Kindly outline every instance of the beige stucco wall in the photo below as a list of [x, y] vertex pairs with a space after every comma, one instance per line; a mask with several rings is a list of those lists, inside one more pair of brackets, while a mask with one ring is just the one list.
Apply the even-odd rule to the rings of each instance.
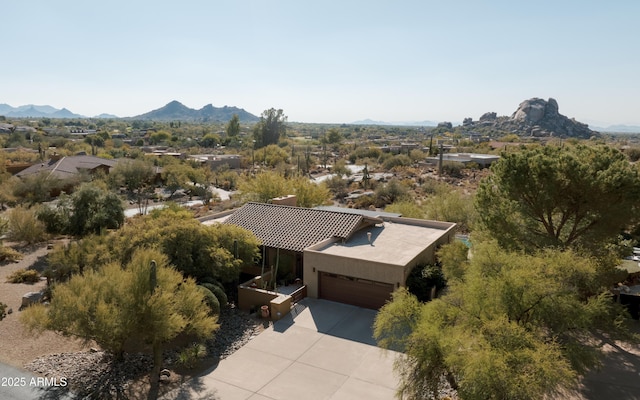
[[417, 264], [433, 263], [435, 259], [435, 252], [438, 247], [449, 242], [454, 239], [455, 230], [445, 231], [443, 236], [428, 246], [405, 265], [389, 264], [362, 259], [351, 258], [323, 253], [322, 249], [336, 241], [333, 239], [329, 239], [304, 250], [304, 283], [307, 287], [309, 297], [318, 298], [319, 294], [319, 271], [332, 273], [391, 284], [396, 288], [405, 286], [408, 275]]

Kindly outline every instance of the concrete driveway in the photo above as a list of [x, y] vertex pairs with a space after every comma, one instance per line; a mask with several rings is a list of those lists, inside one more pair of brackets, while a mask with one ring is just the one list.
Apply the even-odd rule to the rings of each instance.
[[291, 314], [271, 326], [229, 357], [223, 360], [211, 371], [195, 379], [163, 398], [168, 400], [189, 399], [254, 400], [307, 400], [324, 399], [339, 400], [354, 399], [393, 400], [397, 383], [393, 370], [393, 362], [398, 353], [384, 351], [376, 346], [372, 336], [372, 325], [376, 311], [333, 302], [307, 298], [298, 304]]

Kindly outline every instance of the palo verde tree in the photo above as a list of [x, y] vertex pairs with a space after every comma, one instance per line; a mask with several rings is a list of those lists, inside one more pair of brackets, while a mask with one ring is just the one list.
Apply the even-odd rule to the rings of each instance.
[[422, 304], [404, 288], [394, 292], [393, 301], [383, 307], [375, 320], [374, 335], [382, 347], [403, 351], [396, 367], [400, 376], [399, 395], [404, 399], [438, 399], [439, 390], [448, 385], [456, 390], [461, 399], [540, 399], [561, 389], [573, 387], [580, 375], [598, 364], [601, 348], [598, 340], [591, 340], [596, 331], [616, 337], [624, 337], [622, 309], [607, 296], [600, 265], [592, 258], [582, 257], [571, 251], [545, 250], [533, 255], [504, 251], [494, 242], [474, 243], [474, 255], [469, 261], [451, 253], [443, 257], [445, 262], [457, 262], [461, 265], [444, 267], [445, 272], [456, 272], [448, 276], [449, 288], [445, 296]]
[[624, 229], [636, 223], [640, 214], [637, 200], [640, 194], [640, 177], [637, 171], [618, 150], [604, 146], [569, 145], [561, 147], [548, 146], [504, 154], [491, 168], [492, 174], [481, 182], [476, 197], [476, 205], [480, 222], [504, 248], [533, 250], [551, 246], [565, 248], [570, 247], [597, 250], [603, 248], [602, 243], [611, 242]]
[[243, 200], [247, 201], [268, 202], [274, 198], [292, 194], [296, 195], [297, 201], [297, 205], [303, 207], [312, 207], [323, 204], [330, 198], [330, 192], [324, 184], [317, 184], [304, 177], [297, 177], [287, 178], [273, 171], [266, 171], [240, 181], [239, 188]]
[[75, 275], [69, 282], [53, 287], [50, 306], [34, 305], [22, 312], [21, 319], [28, 329], [37, 332], [48, 330], [89, 341], [93, 340], [105, 350], [114, 354], [118, 359], [122, 359], [127, 343], [147, 343], [154, 351], [154, 368], [151, 375], [152, 386], [158, 380], [164, 346], [180, 334], [187, 334], [202, 338], [209, 337], [218, 328], [216, 316], [210, 314], [202, 293], [192, 278], [185, 279], [182, 274], [169, 266], [167, 257], [155, 250], [142, 249], [137, 251], [131, 261], [123, 267], [118, 263], [113, 263], [95, 271], [89, 270], [82, 275]]
[[258, 123], [254, 126], [254, 138], [258, 147], [260, 148], [272, 144], [277, 144], [280, 138], [284, 136], [286, 132], [286, 126], [287, 116], [285, 116], [283, 110], [271, 108], [263, 112]]

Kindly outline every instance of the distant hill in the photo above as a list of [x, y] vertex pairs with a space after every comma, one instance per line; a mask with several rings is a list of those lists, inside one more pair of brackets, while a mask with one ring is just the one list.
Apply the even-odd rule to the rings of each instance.
[[373, 125], [396, 126], [436, 126], [439, 124], [436, 122], [427, 120], [423, 121], [403, 121], [393, 122], [377, 121], [369, 119], [364, 119], [366, 120], [355, 121], [350, 124], [355, 125]]
[[604, 127], [597, 127], [593, 128], [601, 132], [618, 133], [640, 133], [640, 126], [620, 125], [610, 125], [612, 126]]
[[115, 115], [111, 114], [102, 113], [94, 117], [94, 118], [103, 119], [118, 119], [119, 117]]
[[36, 105], [30, 104], [17, 107], [13, 107], [7, 104], [0, 104], [0, 115], [13, 118], [84, 118], [84, 116], [73, 113], [65, 108], [61, 109], [57, 109], [51, 106], [45, 105]]
[[227, 122], [232, 118], [233, 114], [237, 114], [241, 122], [255, 122], [260, 121], [258, 117], [240, 108], [227, 106], [221, 107], [215, 107], [209, 104], [198, 110], [187, 107], [181, 103], [174, 100], [163, 107], [131, 118], [136, 119], [162, 121], [173, 121], [177, 120], [186, 121], [211, 122]]

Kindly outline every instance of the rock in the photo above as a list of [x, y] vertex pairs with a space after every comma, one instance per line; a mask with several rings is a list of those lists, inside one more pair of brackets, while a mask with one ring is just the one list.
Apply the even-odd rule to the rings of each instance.
[[472, 118], [468, 117], [469, 118], [464, 118], [463, 122], [463, 126], [467, 126], [473, 124], [473, 122]]
[[22, 302], [21, 307], [27, 307], [33, 304], [38, 303], [39, 303], [43, 296], [44, 295], [40, 292], [28, 292], [22, 296]]
[[497, 116], [497, 113], [495, 112], [485, 112], [479, 119], [479, 121], [484, 122], [492, 121], [496, 120]]
[[560, 114], [558, 102], [552, 98], [546, 100], [538, 98], [531, 98], [520, 103], [517, 110], [509, 117], [505, 116], [498, 117], [495, 112], [489, 112], [482, 115], [478, 121], [464, 124], [465, 131], [481, 130], [502, 134], [507, 132], [522, 136], [547, 137], [572, 137], [586, 139], [599, 136], [598, 132], [592, 131], [587, 125]]
[[163, 376], [170, 377], [171, 375], [171, 371], [167, 369], [162, 369], [160, 373], [161, 378]]
[[451, 122], [445, 122], [447, 121], [438, 123], [437, 127], [439, 128], [443, 128], [452, 129], [453, 127]]
[[12, 314], [13, 313], [13, 309], [11, 308], [10, 307], [7, 311], [7, 314]]

